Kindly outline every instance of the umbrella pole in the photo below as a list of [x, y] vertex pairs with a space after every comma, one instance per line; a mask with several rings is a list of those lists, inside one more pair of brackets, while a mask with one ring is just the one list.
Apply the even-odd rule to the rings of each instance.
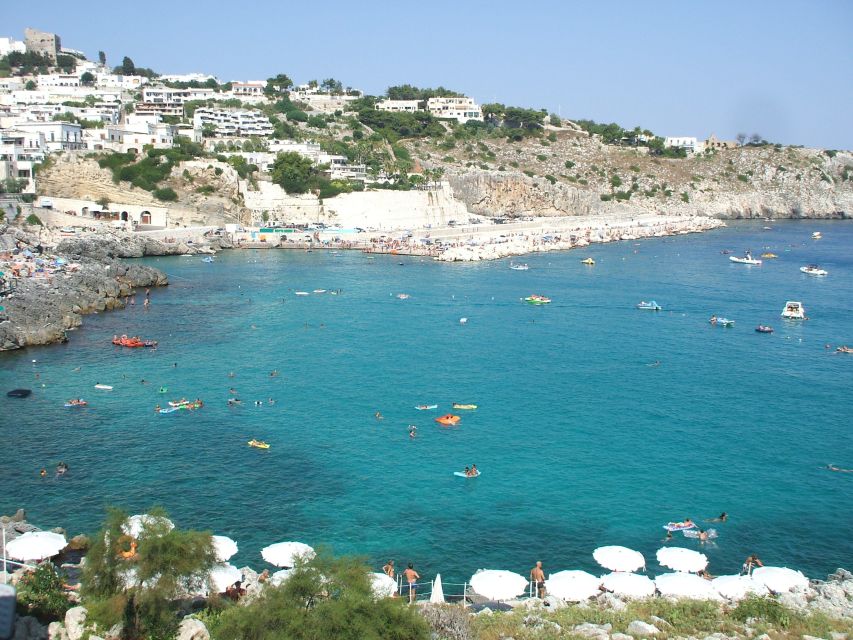
[[3, 550], [2, 554], [3, 560], [3, 584], [6, 584], [7, 578], [6, 550], [6, 530], [4, 526], [2, 529], [2, 536]]

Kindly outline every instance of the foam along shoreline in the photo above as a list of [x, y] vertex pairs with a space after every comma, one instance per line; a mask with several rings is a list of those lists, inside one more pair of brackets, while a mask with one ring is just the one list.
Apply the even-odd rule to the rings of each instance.
[[721, 220], [702, 216], [673, 216], [644, 215], [640, 216], [608, 216], [568, 217], [541, 219], [535, 224], [493, 226], [468, 230], [460, 229], [449, 232], [433, 232], [430, 237], [442, 241], [444, 249], [434, 259], [447, 262], [493, 260], [539, 252], [560, 251], [584, 247], [594, 243], [600, 243], [703, 232], [726, 226]]

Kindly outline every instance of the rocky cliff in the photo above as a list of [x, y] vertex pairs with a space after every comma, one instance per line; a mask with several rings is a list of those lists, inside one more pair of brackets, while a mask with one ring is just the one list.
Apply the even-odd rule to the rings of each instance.
[[[133, 294], [135, 288], [167, 285], [168, 281], [165, 274], [148, 266], [123, 263], [116, 258], [144, 256], [146, 247], [117, 237], [102, 240], [95, 238], [65, 241], [49, 254], [36, 236], [16, 227], [0, 226], [0, 256], [15, 250], [29, 249], [35, 256], [27, 261], [19, 254], [1, 260], [11, 290], [0, 302], [5, 309], [0, 315], [0, 350], [9, 350], [28, 346], [61, 342], [66, 339], [66, 331], [80, 325], [84, 314], [124, 307], [124, 298]], [[24, 263], [26, 272], [38, 266], [37, 259], [53, 264], [58, 256], [60, 266], [52, 273], [37, 273], [30, 277], [11, 278], [11, 266]], [[43, 254], [38, 253], [39, 245], [45, 250]]]
[[775, 145], [722, 149], [679, 160], [650, 156], [645, 148], [622, 147], [604, 144], [596, 137], [568, 130], [545, 137], [510, 143], [503, 139], [487, 138], [449, 144], [447, 140], [434, 147], [412, 146], [412, 153], [419, 156], [425, 166], [443, 169], [456, 197], [463, 201], [472, 213], [494, 216], [553, 216], [628, 213], [656, 213], [670, 215], [703, 215], [726, 219], [761, 217], [794, 218], [844, 218], [853, 216], [853, 153], [779, 146]]

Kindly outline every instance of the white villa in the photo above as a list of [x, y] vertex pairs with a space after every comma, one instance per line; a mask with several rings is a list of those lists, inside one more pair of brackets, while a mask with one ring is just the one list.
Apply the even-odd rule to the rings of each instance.
[[212, 126], [216, 137], [253, 136], [263, 137], [270, 136], [274, 133], [274, 128], [267, 116], [260, 111], [254, 110], [211, 108], [199, 108], [194, 111], [193, 123], [194, 129], [201, 131], [206, 126]]
[[470, 120], [483, 121], [483, 116], [481, 108], [475, 102], [472, 98], [464, 97], [436, 97], [427, 99], [427, 109], [434, 117], [445, 119], [455, 119], [460, 123], [464, 123]]
[[683, 149], [687, 151], [687, 153], [701, 153], [704, 149], [704, 143], [695, 137], [666, 137], [664, 141], [664, 148], [670, 148]]
[[87, 148], [95, 151], [108, 150], [124, 153], [128, 152], [141, 153], [146, 146], [156, 149], [165, 149], [170, 148], [174, 145], [175, 127], [161, 122], [159, 116], [134, 114], [127, 116], [124, 123], [107, 125], [104, 129], [84, 129], [83, 134]]
[[43, 136], [44, 142], [44, 150], [52, 152], [58, 151], [86, 149], [83, 141], [82, 130], [80, 124], [58, 121], [50, 121], [48, 122], [22, 122], [15, 125], [16, 129], [23, 132]]
[[41, 137], [15, 130], [0, 130], [0, 181], [8, 178], [21, 179], [26, 179], [27, 183], [22, 192], [31, 193], [35, 192], [34, 165], [43, 161], [46, 153], [40, 145]]
[[393, 112], [405, 112], [412, 113], [423, 110], [421, 108], [422, 101], [416, 100], [390, 100], [386, 99], [378, 102], [375, 108], [378, 110]]

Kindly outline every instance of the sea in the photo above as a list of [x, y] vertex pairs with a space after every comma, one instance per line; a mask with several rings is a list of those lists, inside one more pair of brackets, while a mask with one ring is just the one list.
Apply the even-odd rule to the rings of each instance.
[[[178, 526], [230, 536], [240, 545], [233, 564], [263, 569], [262, 547], [289, 539], [363, 558], [377, 570], [389, 559], [413, 565], [426, 580], [440, 572], [446, 583], [461, 583], [482, 567], [526, 573], [540, 559], [547, 573], [569, 568], [603, 572], [591, 555], [598, 546], [620, 544], [643, 552], [651, 575], [663, 572], [654, 555], [665, 544], [697, 549], [709, 556], [711, 574], [737, 573], [747, 554], [818, 577], [853, 563], [853, 473], [831, 472], [827, 464], [853, 470], [853, 355], [835, 353], [837, 345], [853, 344], [853, 223], [841, 221], [735, 222], [714, 232], [589, 246], [581, 250], [524, 256], [529, 271], [510, 270], [510, 260], [452, 265], [414, 257], [328, 251], [235, 250], [219, 253], [211, 264], [196, 256], [143, 259], [169, 275], [169, 287], [152, 289], [147, 310], [142, 289], [127, 309], [86, 316], [65, 344], [0, 353], [0, 389], [32, 388], [29, 399], [0, 398], [0, 514], [26, 508], [29, 520], [44, 528], [63, 526], [71, 534], [97, 532], [109, 505], [137, 514], [161, 505]], [[666, 544], [663, 525], [688, 518], [717, 531], [718, 538], [703, 544], [678, 534]], [[153, 408], [179, 398], [203, 399], [202, 409], [160, 415]], [[109, 341], [122, 333], [159, 341], [156, 349], [115, 348]], [[746, 250], [778, 254], [757, 267], [729, 262]], [[785, 321], [779, 315], [788, 300], [802, 301], [809, 320]], [[799, 272], [805, 264], [819, 263], [830, 275], [816, 278]], [[442, 427], [433, 420], [449, 412], [462, 417], [456, 427]], [[736, 321], [730, 329], [708, 324], [713, 314]], [[533, 307], [522, 299], [536, 292], [553, 300]], [[475, 479], [453, 475], [474, 463], [482, 473]], [[642, 299], [662, 305], [658, 313], [635, 308]], [[87, 399], [86, 408], [64, 408], [67, 398]], [[246, 446], [251, 438], [268, 442], [268, 451]], [[59, 460], [71, 468], [62, 478], [53, 474]], [[453, 410], [453, 402], [477, 404], [476, 410]], [[758, 323], [774, 326], [773, 334], [755, 333]], [[704, 521], [728, 512], [724, 524]]]

